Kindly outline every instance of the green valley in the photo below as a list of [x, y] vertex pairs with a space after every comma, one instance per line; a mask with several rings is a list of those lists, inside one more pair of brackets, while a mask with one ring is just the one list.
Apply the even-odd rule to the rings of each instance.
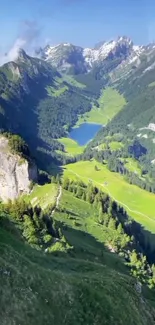
[[[145, 229], [149, 230], [150, 232], [155, 233], [155, 225], [154, 206], [155, 198], [154, 194], [149, 193], [141, 189], [136, 186], [128, 184], [121, 175], [109, 171], [106, 166], [95, 161], [87, 161], [85, 162], [80, 162], [73, 164], [66, 165], [64, 171], [66, 175], [74, 179], [80, 179], [87, 183], [90, 181], [95, 185], [100, 187], [122, 206], [126, 209], [129, 214], [137, 221], [143, 225]], [[95, 171], [95, 166], [97, 166], [99, 170]]]
[[65, 149], [65, 154], [71, 155], [72, 156], [77, 155], [83, 153], [83, 152], [85, 148], [85, 146], [82, 146], [78, 145], [78, 143], [72, 139], [68, 138], [62, 138], [58, 140], [64, 145]]
[[[68, 43], [61, 43], [55, 46], [48, 45], [43, 48], [37, 48], [33, 58], [20, 48], [15, 59], [9, 63], [10, 51], [3, 59], [6, 63], [0, 66], [0, 325], [147, 325], [153, 325], [155, 321], [155, 142], [155, 45], [151, 44], [144, 46], [134, 45], [130, 38], [123, 36], [115, 40], [101, 42], [92, 48], [86, 48]], [[26, 20], [23, 24], [28, 27], [25, 37], [32, 33], [30, 42], [31, 52], [40, 33], [35, 23]], [[73, 20], [74, 14], [67, 24]], [[67, 10], [72, 11], [72, 5]], [[56, 39], [54, 30], [53, 39]]]
[[126, 103], [125, 99], [122, 94], [121, 96], [119, 93], [116, 89], [110, 88], [106, 88], [101, 91], [101, 94], [98, 100], [98, 105], [92, 107], [91, 111], [86, 113], [79, 117], [78, 121], [76, 125], [79, 125], [84, 122], [93, 123], [97, 123], [105, 125], [121, 110]]

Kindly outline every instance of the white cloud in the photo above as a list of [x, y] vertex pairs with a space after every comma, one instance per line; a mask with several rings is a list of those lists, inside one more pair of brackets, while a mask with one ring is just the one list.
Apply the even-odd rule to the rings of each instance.
[[21, 48], [32, 53], [34, 49], [33, 50], [33, 45], [35, 48], [35, 43], [36, 41], [40, 36], [41, 31], [36, 22], [30, 21], [25, 21], [21, 24], [23, 25], [22, 31], [13, 44], [10, 48], [7, 54], [0, 54], [0, 65], [2, 65], [10, 61], [14, 61], [17, 59], [19, 51]]

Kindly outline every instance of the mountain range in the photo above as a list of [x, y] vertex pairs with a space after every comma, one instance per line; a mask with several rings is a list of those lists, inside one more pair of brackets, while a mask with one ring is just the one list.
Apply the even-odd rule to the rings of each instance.
[[[100, 95], [102, 89], [108, 86], [112, 87], [125, 97], [127, 104], [116, 116], [116, 120], [124, 118], [123, 131], [129, 124], [136, 128], [147, 128], [150, 123], [154, 123], [153, 117], [150, 106], [153, 105], [154, 88], [153, 88], [155, 64], [155, 45], [139, 46], [134, 45], [130, 38], [126, 37], [118, 37], [118, 39], [107, 42], [102, 42], [93, 49], [84, 48], [67, 43], [58, 45], [54, 47], [48, 45], [45, 49], [40, 49], [36, 54], [42, 58], [32, 57], [29, 56], [21, 49], [15, 62], [8, 62], [0, 68], [0, 115], [1, 113], [0, 126], [1, 130], [8, 130], [22, 135], [32, 148], [36, 156], [44, 162], [50, 157], [57, 156], [58, 160], [62, 159], [55, 150], [64, 150], [62, 145], [56, 139], [67, 135], [67, 131], [77, 122], [78, 116], [91, 110], [94, 104], [98, 106], [97, 101]], [[140, 109], [141, 104], [136, 107], [135, 100], [141, 102], [144, 95], [147, 104], [142, 103], [142, 109]], [[150, 145], [149, 140], [143, 137], [138, 139], [142, 142], [146, 142], [147, 150]], [[151, 156], [150, 161], [154, 160], [154, 147], [151, 146]], [[114, 128], [119, 124], [114, 122]], [[142, 133], [137, 130], [137, 135]]]
[[[153, 325], [155, 320], [155, 241], [154, 210], [155, 174], [155, 45], [139, 46], [134, 44], [130, 38], [123, 36], [111, 41], [98, 43], [93, 49], [85, 48], [66, 43], [38, 49], [35, 57], [29, 56], [23, 49], [19, 50], [18, 56], [14, 62], [9, 62], [0, 67], [0, 140], [1, 144], [0, 165], [0, 287], [0, 325], [36, 324], [95, 325], [107, 324], [112, 325]], [[71, 130], [82, 132], [79, 126], [84, 123], [99, 123], [100, 130], [91, 141], [81, 147], [70, 135]]]
[[92, 70], [95, 65], [99, 65], [101, 63], [105, 60], [111, 60], [120, 59], [117, 64], [138, 64], [139, 59], [142, 54], [147, 54], [154, 48], [154, 44], [150, 44], [147, 46], [142, 46], [134, 45], [131, 39], [127, 37], [123, 36], [124, 37], [118, 37], [118, 39], [107, 42], [101, 42], [94, 48], [84, 48], [68, 43], [64, 43], [53, 46], [48, 45], [44, 48], [39, 50], [37, 53], [40, 57], [49, 62], [54, 66], [64, 72], [73, 72], [73, 70], [76, 74], [83, 73], [87, 73]]

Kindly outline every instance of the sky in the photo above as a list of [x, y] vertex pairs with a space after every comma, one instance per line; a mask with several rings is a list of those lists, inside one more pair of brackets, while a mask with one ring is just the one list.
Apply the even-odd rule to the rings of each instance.
[[48, 43], [54, 45], [63, 42], [67, 42], [86, 47], [92, 47], [98, 42], [115, 38], [119, 36], [125, 35], [131, 38], [135, 44], [145, 44], [155, 40], [155, 0], [0, 0], [0, 54], [13, 50], [20, 46], [30, 51], [33, 47], [43, 46]]

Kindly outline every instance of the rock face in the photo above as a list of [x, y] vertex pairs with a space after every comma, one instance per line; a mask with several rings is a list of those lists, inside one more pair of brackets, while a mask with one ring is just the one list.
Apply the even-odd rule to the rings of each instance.
[[101, 42], [94, 48], [84, 48], [68, 43], [59, 44], [55, 46], [48, 45], [43, 49], [40, 48], [37, 53], [42, 59], [47, 61], [50, 63], [62, 72], [66, 72], [72, 74], [73, 72], [76, 74], [86, 73], [92, 70], [94, 66], [104, 63], [105, 60], [112, 60], [119, 59], [118, 66], [126, 64], [127, 65], [137, 61], [140, 55], [144, 52], [145, 48], [144, 46], [139, 46], [134, 45], [130, 38], [123, 36], [124, 37], [119, 37], [115, 40], [113, 40], [106, 42]]
[[31, 164], [26, 160], [15, 154], [12, 154], [8, 145], [8, 139], [2, 136], [1, 138], [0, 136], [0, 196], [1, 200], [6, 201], [9, 199], [13, 200], [22, 194], [25, 194], [30, 192], [30, 187], [31, 181], [37, 181], [38, 174], [37, 172], [37, 168], [35, 164]]

